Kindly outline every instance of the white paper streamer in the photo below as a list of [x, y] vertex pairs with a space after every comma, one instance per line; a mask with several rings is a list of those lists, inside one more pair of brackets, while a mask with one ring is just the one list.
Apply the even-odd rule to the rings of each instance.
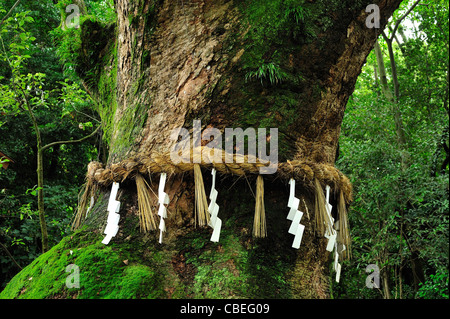
[[341, 265], [342, 264], [338, 263], [336, 271], [336, 279], [335, 277], [336, 282], [338, 282], [339, 284], [340, 278], [341, 269]]
[[295, 214], [288, 232], [294, 235], [297, 233], [297, 229], [300, 223], [300, 221], [304, 213], [296, 209]]
[[[326, 231], [325, 236], [328, 240], [326, 250], [330, 252], [335, 251], [334, 264], [333, 268], [336, 273], [335, 279], [337, 283], [340, 279], [341, 268], [341, 264], [339, 262], [338, 244], [336, 240], [337, 238], [337, 232], [335, 228], [335, 221], [331, 214], [332, 210], [332, 206], [330, 203], [330, 186], [326, 185], [326, 211], [331, 222], [330, 229], [328, 226]], [[341, 251], [345, 250], [345, 246], [344, 244]]]
[[295, 179], [291, 178], [289, 182], [290, 186], [290, 194], [287, 207], [291, 207], [294, 206], [293, 199], [294, 201], [295, 195]]
[[304, 225], [300, 224], [299, 224], [297, 228], [293, 243], [292, 247], [299, 250], [301, 242], [305, 227]]
[[300, 223], [301, 219], [304, 213], [298, 210], [299, 204], [300, 203], [299, 199], [295, 197], [295, 181], [292, 177], [289, 182], [290, 186], [290, 194], [287, 207], [288, 206], [290, 209], [287, 219], [292, 221], [291, 225], [288, 231], [291, 234], [295, 235], [292, 247], [296, 249], [300, 248], [302, 238], [304, 231], [305, 226]]
[[334, 270], [336, 271], [338, 266], [339, 260], [339, 256], [337, 248], [337, 243], [335, 243], [335, 248], [334, 246], [335, 250], [334, 263]]
[[210, 219], [209, 226], [213, 228], [213, 232], [210, 241], [214, 242], [218, 242], [219, 241], [222, 222], [220, 218], [218, 218], [219, 205], [216, 202], [216, 201], [218, 194], [217, 190], [215, 189], [216, 171], [213, 167], [212, 172], [212, 185], [210, 195], [209, 197], [211, 201], [209, 205], [208, 210], [210, 214]]
[[291, 208], [287, 217], [289, 220], [293, 221], [296, 212], [300, 202], [299, 199], [294, 197], [293, 201], [292, 202], [292, 206], [288, 206]]
[[[335, 252], [334, 265], [334, 269], [336, 273], [336, 279], [335, 277], [336, 282], [339, 282], [341, 269], [341, 263], [340, 265], [339, 260], [338, 245], [336, 241], [335, 244], [335, 248], [334, 246]], [[342, 250], [342, 251], [345, 250], [345, 245], [342, 246], [344, 246]]]
[[161, 173], [158, 191], [158, 201], [160, 205], [158, 210], [158, 214], [160, 217], [160, 222], [159, 226], [160, 232], [159, 243], [162, 244], [163, 234], [163, 232], [166, 232], [166, 228], [164, 218], [167, 218], [167, 209], [165, 205], [169, 204], [169, 198], [168, 194], [164, 192], [164, 191], [167, 175], [166, 173]]
[[329, 203], [330, 197], [330, 186], [326, 185], [326, 210], [328, 217], [332, 224], [328, 226], [330, 227], [326, 227], [326, 231], [324, 237], [328, 239], [328, 241], [326, 249], [327, 251], [332, 252], [335, 246], [336, 239], [337, 237], [337, 233], [335, 229], [333, 227], [334, 223], [334, 219], [331, 214], [332, 209], [332, 205]]
[[210, 240], [213, 242], [218, 242], [220, 237], [220, 233], [222, 224], [222, 222], [220, 218], [217, 218], [215, 223], [212, 235]]
[[[106, 235], [102, 242], [103, 244], [107, 245], [110, 241], [117, 233], [119, 228], [118, 224], [120, 219], [120, 214], [118, 214], [120, 207], [120, 201], [116, 201], [117, 194], [119, 187], [119, 183], [114, 182], [112, 186], [111, 192], [107, 209], [108, 213], [109, 212], [106, 226], [104, 232]], [[91, 206], [93, 203], [93, 196], [91, 199]]]
[[90, 206], [88, 208], [86, 212], [85, 219], [86, 219], [88, 215], [90, 210], [91, 210], [94, 205], [95, 199], [94, 201], [94, 196], [91, 196], [90, 202]]

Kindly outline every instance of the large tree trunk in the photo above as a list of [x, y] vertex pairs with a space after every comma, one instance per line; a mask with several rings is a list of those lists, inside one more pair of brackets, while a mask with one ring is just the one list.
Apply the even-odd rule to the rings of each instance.
[[[121, 185], [121, 229], [111, 243], [130, 247], [130, 241], [146, 243], [142, 259], [132, 261], [144, 263], [158, 252], [164, 253], [164, 297], [270, 297], [325, 298], [329, 296], [330, 254], [325, 250], [326, 239], [317, 235], [314, 222], [314, 189], [307, 187], [317, 175], [318, 165], [333, 166], [345, 107], [363, 65], [386, 21], [399, 4], [401, 0], [366, 1], [361, 5], [348, 1], [305, 1], [302, 6], [307, 15], [296, 27], [296, 33], [281, 28], [275, 37], [253, 20], [255, 12], [267, 5], [267, 1], [218, 1], [116, 0], [117, 21], [114, 25], [104, 26], [87, 20], [81, 27], [83, 40], [79, 71], [89, 92], [99, 102], [109, 154], [106, 167], [132, 159], [153, 158], [159, 154], [167, 154], [177, 142], [169, 137], [173, 129], [184, 127], [192, 132], [194, 120], [201, 120], [202, 129], [213, 127], [222, 131], [226, 128], [278, 128], [278, 162], [297, 160], [308, 163], [313, 172], [297, 189], [301, 210], [305, 212], [302, 222], [306, 227], [300, 250], [291, 248], [293, 237], [287, 232], [290, 223], [287, 219], [288, 184], [286, 179], [265, 178], [265, 208], [267, 219], [267, 238], [255, 239], [251, 237], [254, 208], [254, 175], [239, 178], [226, 174], [217, 179], [219, 216], [223, 221], [220, 243], [209, 243], [210, 229], [195, 227], [193, 174], [174, 174], [170, 176], [165, 190], [170, 197], [163, 244], [159, 246], [157, 233], [139, 234], [136, 187], [132, 178], [127, 178]], [[279, 83], [271, 83], [269, 78], [251, 79], [259, 65], [269, 64], [274, 61], [279, 68]], [[90, 213], [85, 224], [101, 230], [106, 220], [105, 205], [98, 204]], [[367, 27], [365, 7], [375, 1], [381, 12], [380, 29]], [[115, 178], [113, 173], [110, 179], [100, 183], [100, 194], [108, 194], [108, 187]], [[209, 171], [203, 170], [207, 191], [211, 182]], [[157, 194], [158, 179], [152, 175], [152, 187]], [[332, 184], [334, 198], [342, 185]], [[105, 204], [108, 196], [99, 196], [97, 200]], [[324, 189], [327, 178], [318, 179]], [[347, 203], [351, 195], [346, 191]], [[153, 201], [156, 211], [159, 204]], [[260, 42], [252, 45], [256, 38]]]

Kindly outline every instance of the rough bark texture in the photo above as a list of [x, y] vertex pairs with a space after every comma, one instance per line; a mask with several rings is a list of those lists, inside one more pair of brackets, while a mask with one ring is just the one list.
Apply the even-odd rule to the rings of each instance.
[[[365, 6], [375, 1], [380, 7], [382, 28], [401, 0], [367, 1], [304, 1], [304, 10], [311, 13], [300, 28], [306, 33], [281, 39], [268, 38], [265, 47], [253, 48], [248, 32], [256, 32], [249, 23], [252, 11], [261, 1], [226, 1], [116, 0], [117, 24], [106, 26], [87, 21], [82, 25], [83, 47], [79, 73], [84, 76], [86, 88], [101, 106], [99, 111], [105, 124], [105, 136], [110, 148], [108, 163], [116, 163], [138, 153], [149, 155], [169, 151], [175, 142], [169, 138], [172, 129], [182, 127], [192, 129], [193, 119], [201, 119], [203, 128], [250, 127], [275, 127], [279, 129], [279, 161], [296, 159], [333, 164], [345, 107], [363, 65], [381, 30], [367, 28]], [[330, 285], [330, 254], [325, 251], [326, 240], [316, 236], [314, 225], [314, 193], [305, 189], [297, 189], [301, 210], [305, 213], [302, 222], [306, 226], [300, 250], [291, 249], [293, 236], [287, 233], [290, 223], [286, 218], [287, 213], [288, 185], [279, 179], [264, 183], [268, 238], [255, 240], [251, 237], [254, 208], [254, 179], [223, 176], [217, 180], [219, 212], [223, 225], [219, 244], [210, 242], [211, 228], [194, 228], [194, 187], [192, 173], [169, 178], [166, 190], [172, 200], [168, 206], [167, 230], [163, 246], [157, 243], [158, 233], [140, 234], [138, 225], [136, 189], [133, 179], [121, 183], [121, 220], [119, 233], [109, 245], [115, 249], [114, 259], [128, 261], [117, 265], [118, 278], [129, 271], [130, 265], [144, 267], [154, 287], [129, 293], [139, 297], [295, 298], [328, 298]], [[272, 84], [266, 79], [246, 80], [246, 75], [255, 68], [254, 53], [258, 51], [267, 63], [279, 53], [277, 63], [288, 75], [278, 84]], [[106, 220], [107, 189], [101, 189], [95, 206], [85, 222], [88, 231], [93, 233], [89, 239], [98, 242]], [[88, 244], [79, 240], [87, 233], [82, 231], [56, 249], [66, 251], [72, 246], [87, 250]], [[81, 290], [72, 294], [87, 298], [92, 291], [82, 284]], [[203, 172], [207, 194], [211, 180], [209, 172]], [[110, 287], [116, 284], [115, 278], [102, 278]], [[85, 262], [81, 255], [73, 257], [72, 263]], [[101, 259], [90, 264], [91, 270], [101, 266]], [[96, 296], [115, 297], [114, 293], [106, 296], [99, 287]], [[152, 180], [152, 189], [157, 192], [158, 180]], [[17, 295], [23, 287], [14, 283]], [[335, 207], [335, 197], [339, 194], [332, 194], [332, 202]], [[306, 35], [308, 27], [315, 35]], [[64, 292], [56, 292], [52, 296], [60, 296]], [[153, 206], [158, 208], [155, 196]]]
[[[168, 151], [174, 143], [169, 137], [171, 129], [179, 127], [192, 127], [192, 119], [201, 119], [203, 128], [210, 126], [218, 128], [235, 127], [237, 121], [245, 130], [245, 124], [258, 127], [264, 117], [269, 118], [264, 127], [280, 127], [280, 145], [287, 145], [281, 154], [281, 160], [296, 158], [333, 163], [341, 124], [347, 100], [353, 90], [355, 82], [368, 53], [372, 49], [380, 29], [368, 29], [365, 24], [367, 14], [364, 10], [365, 5], [341, 4], [336, 12], [323, 11], [323, 15], [327, 15], [333, 24], [314, 39], [300, 44], [287, 39], [285, 45], [292, 50], [285, 58], [285, 67], [304, 78], [300, 85], [287, 83], [278, 87], [260, 85], [259, 81], [246, 82], [242, 56], [246, 54], [245, 36], [249, 28], [245, 23], [245, 4], [240, 7], [232, 1], [193, 1], [181, 2], [159, 1], [133, 1], [117, 0], [117, 13], [116, 41], [117, 55], [112, 61], [117, 63], [116, 84], [113, 91], [99, 92], [100, 101], [110, 101], [110, 94], [115, 94], [116, 110], [107, 104], [108, 110], [115, 113], [110, 143], [111, 149], [109, 162], [117, 162], [128, 157], [134, 152], [146, 150], [149, 154]], [[277, 114], [273, 107], [278, 102], [274, 100], [288, 94], [287, 90], [297, 102], [289, 106], [296, 113]], [[379, 4], [383, 20], [398, 6], [399, 1], [383, 1]], [[251, 121], [247, 118], [250, 114], [242, 114], [253, 108], [262, 111]], [[106, 62], [103, 73], [116, 71], [115, 66]], [[130, 117], [133, 124], [140, 124], [141, 128], [130, 134]], [[319, 1], [305, 6], [326, 6]], [[130, 140], [124, 140], [124, 136], [129, 136]]]

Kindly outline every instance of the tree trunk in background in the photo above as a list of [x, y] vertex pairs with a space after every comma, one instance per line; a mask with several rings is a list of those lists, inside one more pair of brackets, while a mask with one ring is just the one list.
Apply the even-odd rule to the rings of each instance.
[[37, 177], [37, 187], [38, 209], [38, 213], [41, 232], [42, 248], [42, 252], [45, 253], [48, 249], [48, 235], [47, 226], [45, 218], [44, 199], [44, 189], [43, 158], [43, 148], [41, 135], [36, 118], [25, 94], [24, 95], [26, 102], [27, 111], [31, 120], [33, 124], [34, 131], [36, 135], [37, 145], [37, 171], [36, 169]]
[[[90, 94], [98, 101], [109, 151], [108, 166], [139, 154], [149, 156], [170, 151], [176, 142], [169, 137], [173, 129], [184, 127], [192, 132], [193, 120], [201, 120], [202, 130], [211, 126], [222, 131], [226, 128], [278, 128], [279, 136], [278, 150], [280, 162], [295, 159], [333, 165], [345, 107], [363, 65], [387, 20], [401, 0], [367, 1], [359, 5], [351, 1], [306, 1], [302, 7], [306, 13], [291, 33], [283, 25], [275, 36], [268, 34], [254, 18], [262, 10], [270, 14], [268, 1], [219, 1], [116, 0], [117, 21], [114, 25], [104, 26], [88, 20], [82, 25], [82, 48], [78, 70]], [[168, 207], [167, 229], [163, 246], [156, 245], [158, 234], [135, 235], [137, 215], [136, 189], [132, 181], [121, 183], [121, 229], [112, 242], [125, 243], [132, 241], [150, 242], [143, 255], [163, 250], [168, 257], [168, 271], [165, 297], [184, 296], [325, 298], [329, 296], [329, 273], [330, 255], [325, 250], [326, 240], [315, 236], [313, 225], [314, 197], [308, 190], [297, 188], [297, 197], [301, 198], [300, 208], [306, 213], [302, 220], [306, 226], [301, 248], [297, 251], [291, 247], [293, 236], [286, 233], [290, 223], [286, 220], [288, 192], [287, 183], [277, 180], [264, 183], [268, 238], [255, 240], [250, 237], [255, 202], [249, 185], [254, 189], [254, 178], [219, 177], [217, 181], [219, 214], [224, 223], [219, 244], [209, 243], [210, 230], [194, 227], [194, 186], [191, 174], [170, 178], [165, 188], [172, 201]], [[270, 83], [269, 77], [253, 80], [247, 75], [272, 62], [276, 67], [280, 83]], [[374, 2], [379, 5], [381, 14], [380, 29], [367, 27], [365, 7]], [[104, 225], [106, 213], [104, 209], [95, 209], [85, 222], [98, 228]], [[214, 296], [212, 284], [217, 276], [222, 276], [222, 290]], [[181, 282], [195, 290], [179, 292], [176, 282]], [[204, 170], [205, 187], [209, 189], [211, 178]], [[251, 285], [245, 292], [238, 287]], [[157, 191], [157, 179], [152, 187]]]

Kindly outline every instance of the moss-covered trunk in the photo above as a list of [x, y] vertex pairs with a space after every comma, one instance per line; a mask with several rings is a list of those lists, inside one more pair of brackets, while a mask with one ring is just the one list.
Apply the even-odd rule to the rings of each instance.
[[[116, 24], [106, 26], [87, 20], [82, 26], [82, 47], [78, 72], [83, 76], [86, 88], [99, 104], [109, 151], [107, 167], [131, 158], [148, 158], [170, 151], [177, 141], [169, 137], [174, 128], [187, 128], [192, 133], [194, 120], [200, 120], [202, 129], [217, 128], [223, 133], [225, 128], [278, 128], [278, 161], [307, 161], [312, 166], [321, 164], [334, 165], [341, 124], [347, 100], [352, 92], [358, 75], [381, 30], [366, 27], [366, 5], [375, 2], [380, 6], [382, 28], [401, 0], [368, 1], [290, 0], [218, 1], [116, 0]], [[219, 216], [223, 221], [220, 242], [210, 242], [211, 228], [195, 226], [193, 173], [170, 175], [165, 189], [170, 198], [163, 244], [158, 244], [159, 232], [141, 233], [139, 229], [138, 207], [135, 181], [130, 177], [120, 183], [119, 198], [121, 202], [119, 232], [106, 247], [99, 244], [106, 221], [109, 186], [99, 188], [94, 208], [90, 211], [82, 230], [53, 249], [49, 254], [61, 254], [73, 250], [71, 257], [57, 258], [55, 262], [80, 264], [80, 289], [50, 291], [47, 297], [71, 294], [80, 297], [128, 297], [197, 298], [208, 297], [229, 298], [329, 298], [330, 292], [331, 254], [325, 250], [326, 239], [317, 235], [314, 220], [314, 190], [300, 185], [296, 190], [304, 216], [305, 233], [299, 250], [291, 248], [293, 237], [288, 231], [291, 222], [286, 219], [289, 188], [286, 179], [266, 178], [264, 194], [268, 238], [252, 238], [255, 183], [255, 176], [236, 177], [229, 174], [219, 175], [217, 181]], [[144, 176], [156, 194], [158, 190], [158, 178]], [[207, 194], [211, 184], [210, 170], [203, 170]], [[90, 259], [82, 253], [93, 248], [99, 257]], [[20, 295], [24, 287], [16, 283], [12, 296]], [[114, 261], [114, 270], [103, 262], [107, 257]], [[340, 189], [333, 189], [332, 200], [334, 205]], [[55, 274], [56, 282], [63, 280], [67, 274]], [[157, 212], [158, 204], [155, 196], [152, 205]], [[121, 289], [125, 277], [130, 283]]]

